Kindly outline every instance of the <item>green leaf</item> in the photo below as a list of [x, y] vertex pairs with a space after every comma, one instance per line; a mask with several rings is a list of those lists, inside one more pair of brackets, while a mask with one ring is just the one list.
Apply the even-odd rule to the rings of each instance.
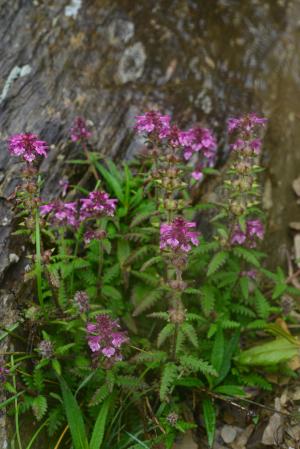
[[216, 371], [208, 362], [204, 360], [191, 355], [184, 355], [180, 357], [180, 362], [182, 366], [192, 371], [197, 372], [201, 372], [206, 375], [216, 376], [217, 378], [218, 374]]
[[245, 396], [245, 392], [242, 387], [234, 385], [223, 385], [216, 387], [213, 391], [217, 393], [218, 393], [231, 396]]
[[214, 309], [215, 301], [214, 289], [208, 286], [205, 286], [201, 288], [201, 296], [202, 296], [201, 300], [201, 304], [203, 312], [205, 316], [208, 316], [213, 309]]
[[208, 438], [208, 442], [210, 448], [213, 446], [216, 427], [216, 411], [211, 399], [207, 398], [202, 401], [202, 405], [204, 420], [206, 430]]
[[125, 200], [125, 199], [122, 186], [118, 179], [113, 176], [104, 166], [97, 162], [96, 163], [97, 168], [105, 180], [108, 185], [122, 204], [124, 204]]
[[155, 289], [145, 296], [145, 297], [137, 306], [133, 313], [134, 317], [139, 315], [145, 311], [146, 310], [152, 307], [158, 300], [162, 298], [164, 291], [161, 289]]
[[276, 285], [272, 295], [272, 299], [275, 299], [279, 297], [286, 291], [287, 287], [286, 283], [280, 283]]
[[175, 330], [175, 325], [172, 323], [168, 323], [160, 332], [158, 336], [157, 342], [157, 346], [159, 347], [164, 343], [166, 339], [173, 335], [173, 334]]
[[186, 322], [181, 325], [181, 330], [192, 345], [196, 348], [198, 347], [198, 340], [196, 332], [193, 326], [190, 324]]
[[233, 251], [236, 256], [243, 259], [252, 265], [258, 268], [260, 267], [260, 263], [259, 262], [255, 256], [252, 251], [245, 248], [240, 247], [236, 247]]
[[72, 438], [74, 449], [89, 449], [83, 418], [80, 408], [69, 387], [63, 378], [64, 377], [59, 377], [59, 380], [63, 397], [64, 407], [68, 422]]
[[107, 384], [103, 384], [100, 388], [97, 389], [89, 403], [89, 406], [94, 406], [99, 404], [105, 400], [111, 393], [110, 389], [109, 389]]
[[130, 254], [130, 247], [129, 242], [124, 239], [120, 239], [118, 240], [117, 249], [117, 255], [120, 265], [122, 265], [129, 256]]
[[215, 254], [208, 266], [207, 276], [211, 276], [213, 274], [225, 263], [228, 258], [228, 253], [224, 251], [222, 251], [216, 254]]
[[121, 294], [115, 287], [108, 285], [104, 285], [101, 290], [102, 293], [106, 298], [118, 301], [122, 299], [122, 295]]
[[103, 441], [105, 431], [107, 416], [108, 414], [111, 401], [111, 396], [104, 401], [104, 402], [100, 409], [98, 416], [95, 423], [90, 442], [89, 449], [100, 449]]
[[243, 297], [243, 298], [247, 300], [249, 296], [249, 282], [248, 278], [243, 276], [243, 277], [240, 278], [240, 284], [241, 290]]
[[247, 350], [241, 352], [235, 359], [239, 364], [246, 366], [266, 366], [277, 365], [288, 361], [299, 353], [299, 346], [289, 341], [284, 338], [278, 338], [274, 340], [260, 345], [257, 345]]
[[270, 306], [268, 301], [257, 287], [254, 292], [255, 302], [255, 307], [257, 311], [259, 317], [265, 319], [267, 318], [270, 312]]
[[45, 414], [47, 410], [47, 400], [45, 396], [44, 396], [38, 395], [40, 396], [35, 397], [32, 402], [32, 408], [35, 418], [36, 416], [37, 421], [40, 421], [43, 417]]
[[173, 363], [169, 363], [164, 366], [164, 367], [161, 380], [160, 389], [160, 397], [161, 401], [165, 400], [169, 392], [169, 391], [178, 375], [178, 370], [177, 366]]
[[212, 350], [211, 359], [212, 366], [213, 366], [218, 373], [220, 369], [221, 369], [223, 361], [224, 356], [225, 346], [223, 330], [219, 327], [216, 333]]

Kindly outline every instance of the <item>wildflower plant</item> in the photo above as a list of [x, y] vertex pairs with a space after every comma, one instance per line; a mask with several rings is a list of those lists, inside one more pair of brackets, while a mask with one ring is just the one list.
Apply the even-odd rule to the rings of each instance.
[[[245, 395], [244, 386], [253, 386], [268, 390], [272, 388], [264, 373], [280, 367], [281, 372], [289, 372], [286, 363], [298, 350], [298, 340], [273, 321], [282, 316], [279, 300], [283, 294], [298, 295], [298, 291], [289, 285], [282, 270], [272, 273], [263, 264], [264, 254], [258, 249], [264, 235], [265, 217], [260, 207], [259, 166], [261, 133], [267, 122], [254, 114], [228, 120], [228, 132], [232, 137], [230, 165], [219, 197], [215, 204], [195, 204], [191, 193], [206, 176], [216, 175], [217, 142], [211, 130], [197, 126], [184, 131], [172, 122], [170, 116], [152, 110], [136, 118], [135, 131], [145, 137], [146, 148], [130, 164], [124, 163], [118, 167], [111, 161], [103, 161], [90, 145], [91, 134], [83, 118], [77, 119], [71, 131], [71, 140], [82, 148], [85, 159], [71, 163], [88, 164], [95, 179], [92, 192], [84, 187], [68, 191], [69, 182], [61, 180], [62, 196], [49, 202], [41, 200], [42, 183], [34, 166], [37, 155], [46, 157], [48, 146], [32, 134], [11, 137], [8, 150], [26, 161], [26, 177], [16, 193], [16, 207], [20, 209], [18, 234], [30, 235], [35, 248], [31, 269], [25, 273], [25, 279], [37, 292], [22, 315], [22, 327], [30, 329], [24, 355], [14, 354], [1, 372], [9, 396], [4, 404], [15, 417], [17, 446], [22, 449], [22, 414], [31, 409], [41, 426], [28, 443], [28, 449], [46, 428], [52, 445], [80, 449], [158, 447], [172, 448], [177, 434], [197, 427], [196, 422], [184, 414], [186, 403], [192, 404], [192, 413], [196, 417], [201, 409], [210, 447], [214, 440], [219, 398], [233, 397], [237, 400]], [[214, 213], [212, 239], [206, 240], [198, 228], [198, 218], [206, 208]], [[258, 331], [277, 336], [255, 346]], [[241, 350], [241, 338], [252, 348]]]

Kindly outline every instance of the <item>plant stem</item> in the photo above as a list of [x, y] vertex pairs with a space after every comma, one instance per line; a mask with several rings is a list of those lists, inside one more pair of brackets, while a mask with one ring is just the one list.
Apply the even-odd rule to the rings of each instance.
[[[16, 396], [14, 401], [15, 409], [15, 423], [16, 433], [19, 449], [22, 449], [22, 445], [20, 436], [19, 425], [19, 408], [17, 396]], [[14, 373], [12, 377], [13, 383], [14, 390], [17, 391], [16, 380], [16, 376]], [[11, 359], [11, 367], [14, 368], [14, 357], [12, 354]]]
[[35, 233], [36, 255], [36, 273], [37, 287], [38, 297], [39, 303], [42, 308], [43, 305], [42, 282], [42, 269], [41, 248], [41, 244], [40, 223], [40, 219], [39, 210], [40, 209], [36, 208], [35, 225]]

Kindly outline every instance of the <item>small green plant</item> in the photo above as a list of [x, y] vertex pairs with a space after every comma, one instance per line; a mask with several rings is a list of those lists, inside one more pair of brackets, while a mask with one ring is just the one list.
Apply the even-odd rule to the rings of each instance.
[[[153, 111], [137, 118], [136, 131], [146, 136], [146, 149], [133, 161], [117, 166], [89, 150], [90, 133], [83, 119], [77, 119], [71, 134], [72, 141], [82, 147], [86, 159], [69, 161], [80, 166], [88, 165], [95, 180], [91, 191], [63, 180], [61, 197], [47, 203], [41, 200], [42, 181], [33, 165], [36, 157], [47, 155], [48, 147], [33, 134], [14, 135], [9, 142], [10, 153], [25, 159], [24, 183], [16, 191], [19, 225], [16, 234], [24, 235], [35, 250], [24, 280], [36, 287], [36, 294], [22, 314], [22, 320], [31, 330], [24, 352], [13, 354], [0, 371], [1, 381], [9, 396], [2, 404], [15, 418], [15, 447], [30, 449], [46, 429], [49, 435], [51, 448], [98, 449], [132, 449], [163, 447], [171, 449], [178, 434], [197, 427], [191, 416], [201, 412], [209, 444], [213, 445], [217, 420], [218, 398], [245, 397], [244, 386], [254, 386], [268, 390], [272, 388], [264, 373], [276, 369], [289, 371], [286, 363], [298, 352], [299, 340], [274, 322], [282, 314], [278, 299], [284, 294], [299, 295], [298, 291], [289, 285], [280, 269], [274, 274], [264, 267], [265, 255], [257, 248], [264, 235], [264, 216], [260, 206], [259, 157], [261, 142], [257, 134], [266, 122], [252, 113], [244, 118], [229, 120], [229, 133], [236, 136], [232, 148], [232, 161], [217, 201], [213, 204], [194, 203], [191, 193], [206, 176], [219, 175], [213, 167], [216, 157], [216, 140], [209, 129], [196, 127], [184, 132], [170, 124], [170, 118]], [[28, 442], [22, 437], [22, 421], [30, 409], [40, 425]], [[207, 239], [198, 231], [198, 222], [207, 208], [212, 216], [212, 238]], [[257, 345], [257, 331], [265, 333], [267, 339]], [[247, 341], [247, 349], [241, 350], [241, 338]], [[187, 404], [193, 404], [191, 413], [185, 414]], [[5, 337], [18, 327], [8, 330]]]

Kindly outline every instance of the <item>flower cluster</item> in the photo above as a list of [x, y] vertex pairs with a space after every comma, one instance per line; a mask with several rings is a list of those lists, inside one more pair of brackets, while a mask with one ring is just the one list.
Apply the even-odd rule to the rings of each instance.
[[125, 332], [119, 330], [120, 326], [118, 320], [113, 320], [110, 316], [103, 314], [96, 316], [96, 323], [87, 323], [88, 345], [96, 357], [102, 355], [107, 358], [116, 361], [122, 360], [121, 347], [123, 344], [128, 342], [128, 338]]
[[38, 351], [42, 357], [42, 358], [46, 359], [50, 359], [53, 355], [54, 354], [54, 350], [52, 342], [49, 340], [43, 340], [39, 343], [38, 350]]
[[74, 303], [78, 309], [80, 313], [87, 313], [89, 310], [89, 299], [88, 294], [84, 291], [77, 291], [75, 294], [74, 299]]
[[40, 207], [41, 216], [49, 215], [51, 223], [55, 225], [69, 225], [73, 227], [77, 227], [82, 222], [89, 218], [94, 218], [104, 216], [113, 216], [116, 208], [117, 199], [110, 199], [108, 194], [105, 192], [94, 191], [94, 192], [89, 193], [88, 197], [77, 202], [64, 203], [62, 200], [56, 200]]
[[78, 225], [78, 221], [77, 216], [78, 215], [77, 208], [77, 203], [75, 202], [65, 203], [59, 200], [55, 200], [54, 202], [44, 205], [40, 207], [40, 212], [42, 216], [49, 215], [50, 220], [51, 224], [63, 226], [68, 225], [75, 227]]
[[256, 247], [256, 239], [262, 240], [264, 235], [264, 226], [260, 220], [256, 219], [257, 220], [248, 220], [246, 224], [246, 233], [241, 229], [239, 225], [236, 225], [233, 234], [231, 238], [231, 243], [234, 245], [241, 245], [245, 244], [251, 248]]
[[232, 133], [236, 132], [239, 136], [235, 142], [231, 145], [231, 149], [235, 151], [244, 151], [256, 154], [260, 153], [262, 143], [261, 139], [255, 137], [254, 135], [257, 129], [265, 126], [267, 122], [267, 119], [259, 117], [256, 114], [252, 113], [245, 116], [238, 118], [230, 118], [228, 121], [228, 132]]
[[81, 117], [77, 117], [74, 121], [73, 126], [72, 126], [70, 131], [71, 135], [71, 140], [74, 142], [87, 140], [91, 137], [92, 133], [89, 131], [85, 120]]
[[41, 155], [45, 157], [47, 156], [48, 146], [45, 141], [40, 140], [36, 134], [28, 133], [24, 133], [22, 134], [17, 134], [10, 137], [8, 141], [8, 145], [9, 151], [12, 155], [17, 156], [21, 156], [27, 163], [31, 164], [35, 160], [37, 156]]
[[91, 218], [97, 217], [105, 215], [106, 216], [113, 216], [116, 208], [116, 204], [117, 200], [115, 199], [110, 199], [108, 194], [105, 192], [94, 191], [89, 193], [88, 197], [80, 200], [81, 204], [80, 213], [80, 220], [82, 221], [86, 219]]
[[145, 115], [139, 116], [136, 117], [136, 124], [135, 129], [140, 133], [150, 135], [157, 138], [162, 139], [166, 138], [170, 133], [170, 121], [171, 117], [168, 115], [163, 115], [156, 111], [150, 111], [145, 113]]
[[217, 145], [215, 137], [209, 129], [198, 126], [192, 128], [186, 131], [181, 130], [175, 125], [170, 125], [171, 117], [168, 115], [163, 115], [156, 111], [150, 111], [141, 116], [136, 116], [136, 122], [135, 129], [140, 133], [146, 134], [148, 138], [157, 144], [165, 142], [172, 150], [180, 149], [183, 153], [183, 157], [186, 161], [190, 160], [193, 154], [201, 154], [201, 168], [198, 168], [192, 172], [192, 177], [198, 181], [203, 179], [202, 167], [211, 166], [215, 163]]
[[203, 151], [203, 155], [206, 157], [209, 162], [213, 162], [215, 157], [216, 149], [217, 146], [215, 138], [209, 129], [199, 127], [195, 127], [187, 131], [183, 131], [179, 133], [179, 144], [183, 147], [184, 153], [184, 159], [189, 160], [193, 154], [198, 152]]
[[199, 243], [199, 232], [194, 231], [190, 230], [196, 227], [196, 223], [187, 221], [182, 217], [177, 217], [169, 224], [166, 223], [161, 225], [160, 230], [160, 249], [170, 249], [174, 251], [188, 253], [192, 248], [191, 244], [197, 246]]

